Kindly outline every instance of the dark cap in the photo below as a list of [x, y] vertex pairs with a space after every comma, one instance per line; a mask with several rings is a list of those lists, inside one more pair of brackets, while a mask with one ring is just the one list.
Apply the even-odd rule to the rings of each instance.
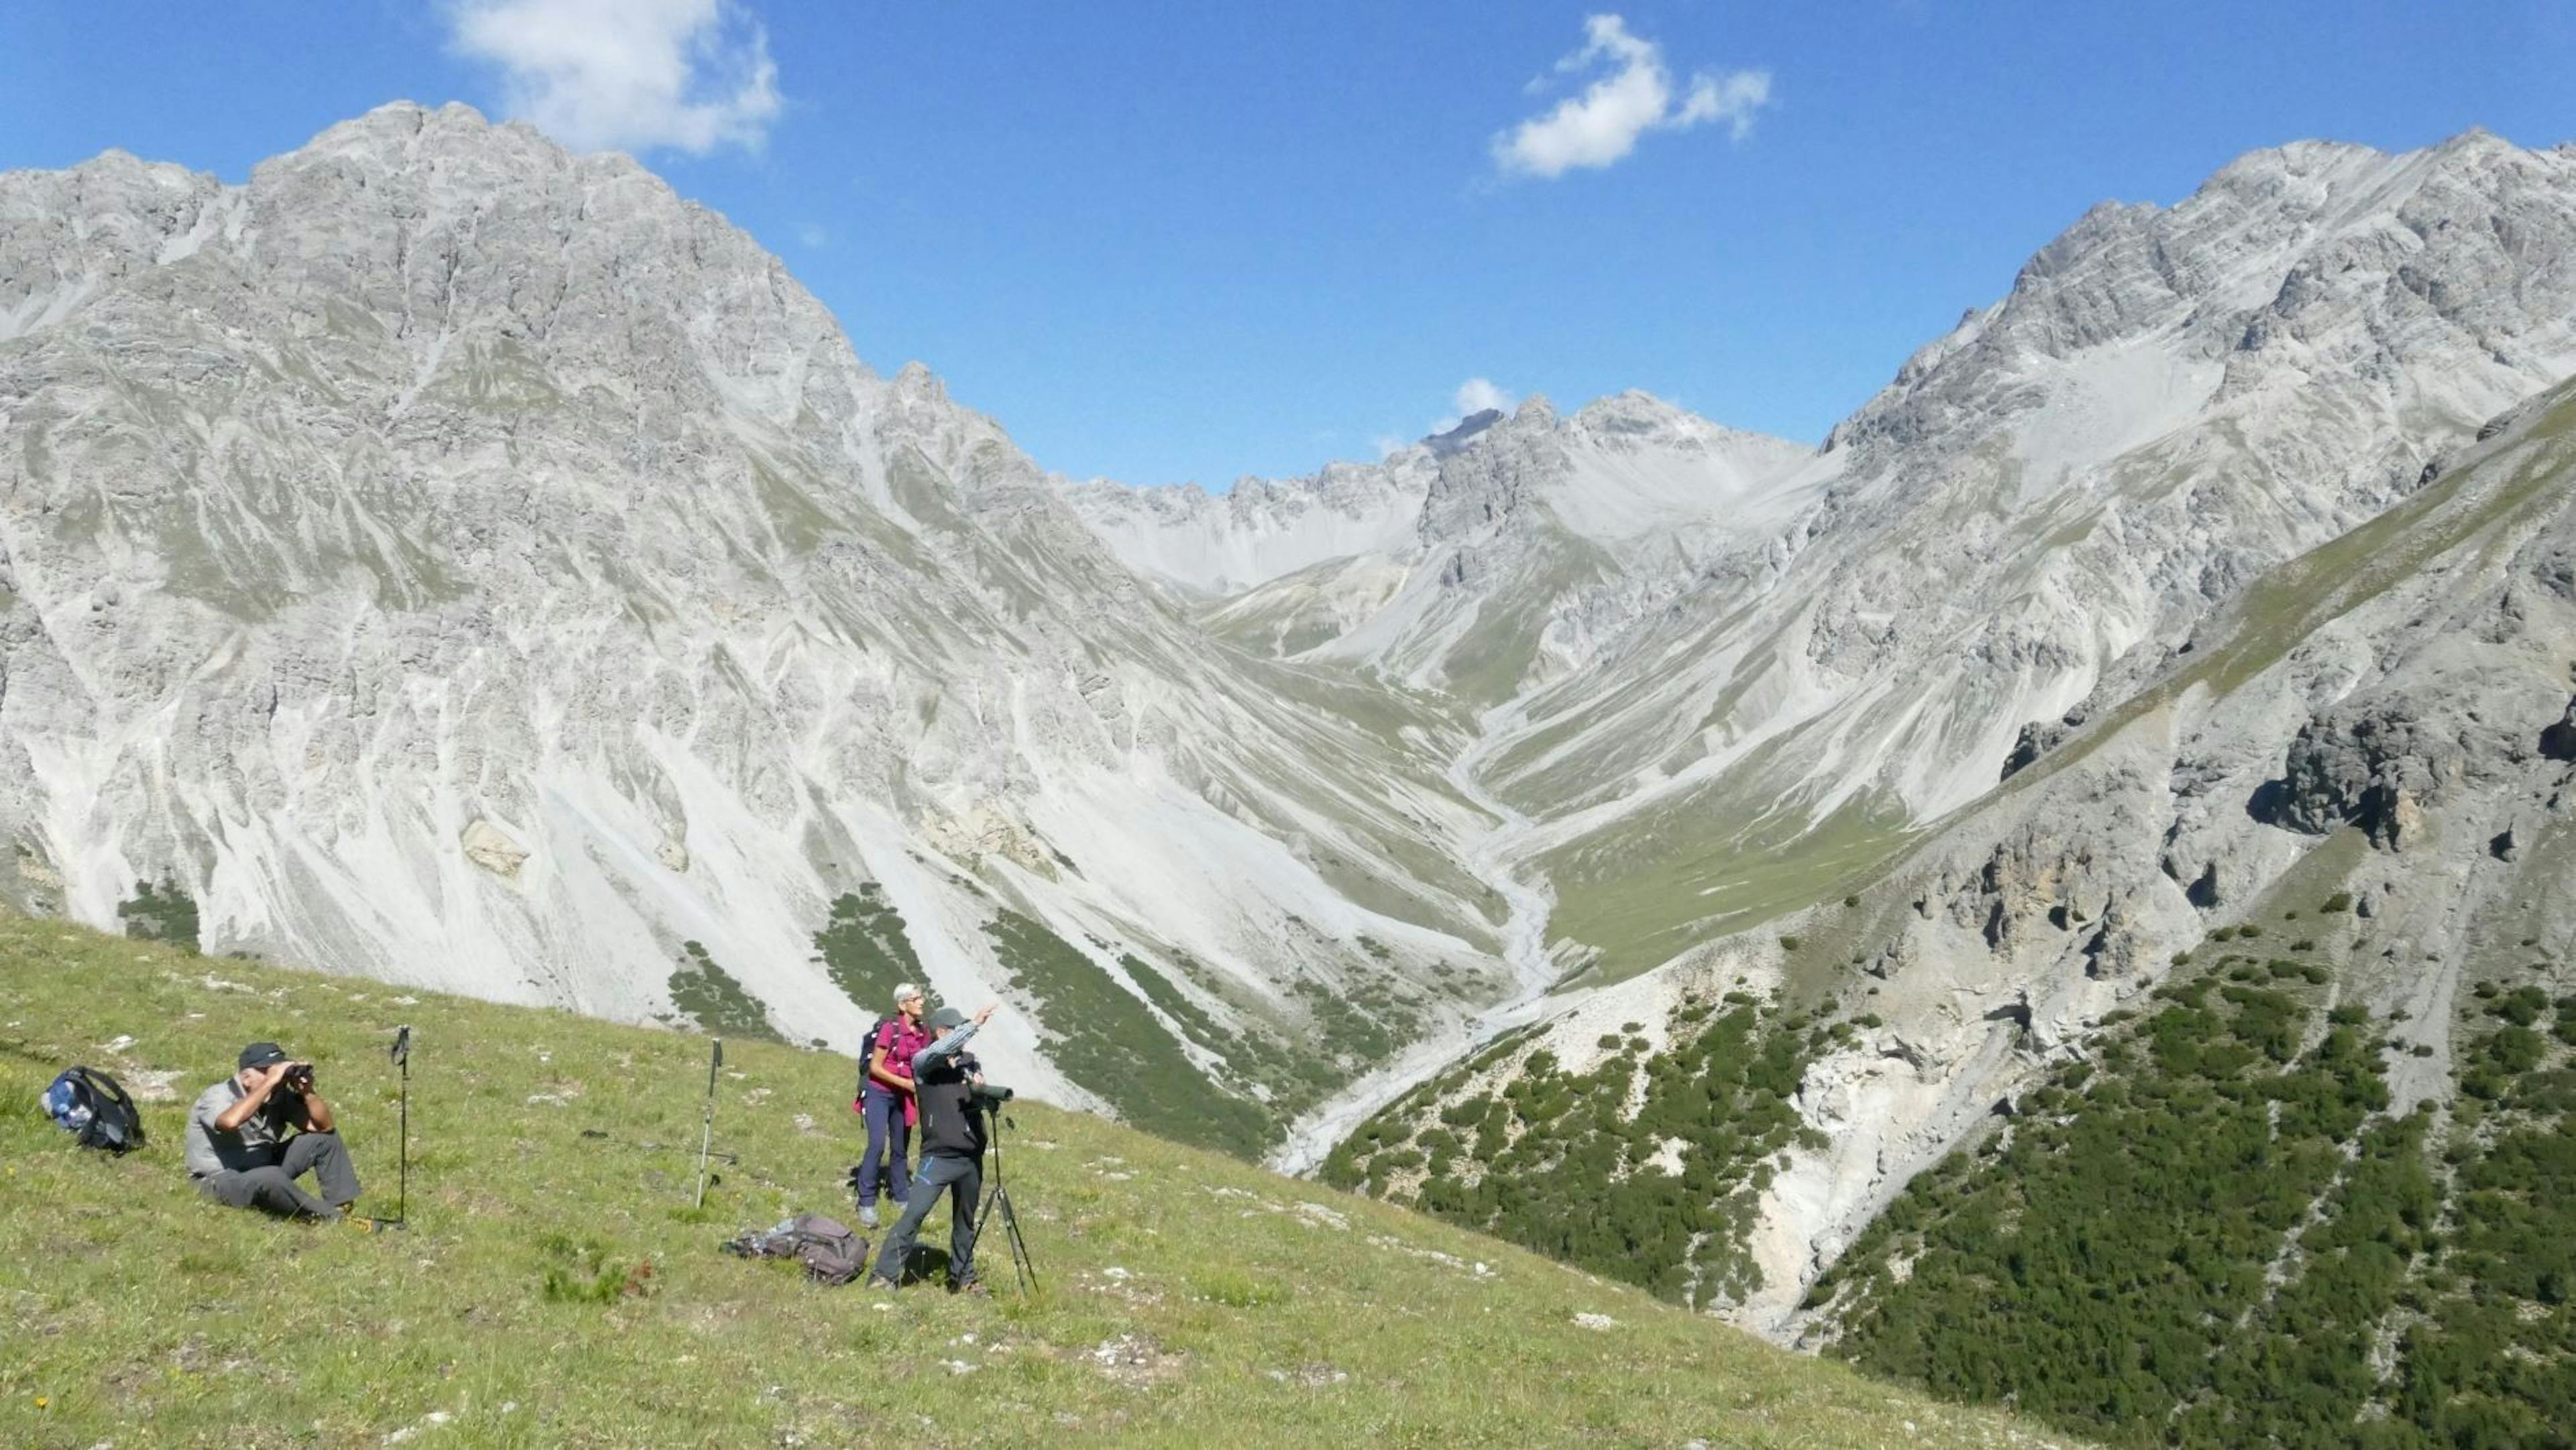
[[238, 1066], [242, 1069], [264, 1067], [289, 1060], [287, 1053], [277, 1043], [263, 1041], [250, 1044], [240, 1051]]
[[945, 1028], [952, 1029], [965, 1026], [970, 1019], [962, 1010], [952, 1006], [944, 1006], [929, 1014], [925, 1021], [925, 1026], [934, 1031]]

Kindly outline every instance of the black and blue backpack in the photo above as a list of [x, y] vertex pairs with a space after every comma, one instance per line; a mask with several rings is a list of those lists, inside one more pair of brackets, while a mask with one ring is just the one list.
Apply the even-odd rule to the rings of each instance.
[[58, 1075], [41, 1099], [45, 1112], [63, 1129], [75, 1135], [79, 1145], [120, 1155], [146, 1145], [146, 1134], [140, 1114], [127, 1092], [111, 1075], [78, 1064]]

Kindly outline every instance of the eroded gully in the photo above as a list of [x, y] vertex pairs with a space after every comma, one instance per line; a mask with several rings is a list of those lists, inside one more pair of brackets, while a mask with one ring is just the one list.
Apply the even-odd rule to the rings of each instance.
[[1517, 698], [1480, 716], [1478, 736], [1447, 766], [1446, 778], [1462, 796], [1494, 818], [1496, 824], [1469, 843], [1463, 863], [1472, 875], [1504, 900], [1508, 911], [1502, 932], [1503, 958], [1513, 978], [1509, 997], [1470, 1017], [1450, 1020], [1395, 1058], [1349, 1084], [1294, 1124], [1268, 1162], [1279, 1171], [1301, 1175], [1312, 1172], [1336, 1145], [1387, 1104], [1497, 1036], [1535, 1018], [1557, 974], [1547, 949], [1547, 926], [1554, 899], [1547, 889], [1522, 882], [1511, 864], [1536, 827], [1530, 818], [1489, 791], [1479, 779], [1485, 764], [1521, 727], [1522, 702]]

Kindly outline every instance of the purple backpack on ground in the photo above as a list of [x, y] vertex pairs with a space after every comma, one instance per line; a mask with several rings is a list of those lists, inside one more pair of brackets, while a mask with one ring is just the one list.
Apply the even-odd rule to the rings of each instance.
[[868, 1266], [868, 1241], [834, 1218], [813, 1214], [799, 1214], [767, 1231], [740, 1235], [722, 1245], [724, 1251], [746, 1258], [798, 1259], [808, 1279], [829, 1286], [845, 1285], [860, 1276]]

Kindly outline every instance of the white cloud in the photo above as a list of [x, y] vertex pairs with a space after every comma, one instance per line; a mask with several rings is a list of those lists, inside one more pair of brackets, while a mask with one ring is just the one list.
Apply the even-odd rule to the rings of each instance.
[[1659, 45], [1631, 34], [1620, 15], [1603, 14], [1586, 18], [1587, 45], [1557, 62], [1558, 75], [1603, 71], [1580, 93], [1494, 137], [1491, 151], [1503, 172], [1553, 179], [1574, 168], [1605, 168], [1626, 157], [1648, 129], [1681, 130], [1712, 122], [1724, 122], [1737, 141], [1749, 134], [1755, 114], [1769, 102], [1771, 79], [1763, 69], [1695, 73], [1678, 101]]
[[458, 53], [502, 68], [506, 109], [576, 150], [671, 148], [699, 155], [725, 145], [759, 148], [782, 105], [764, 29], [732, 0], [450, 0], [451, 44]]
[[1489, 410], [1509, 410], [1515, 406], [1516, 396], [1483, 377], [1473, 377], [1462, 383], [1453, 395], [1453, 406], [1460, 418]]

